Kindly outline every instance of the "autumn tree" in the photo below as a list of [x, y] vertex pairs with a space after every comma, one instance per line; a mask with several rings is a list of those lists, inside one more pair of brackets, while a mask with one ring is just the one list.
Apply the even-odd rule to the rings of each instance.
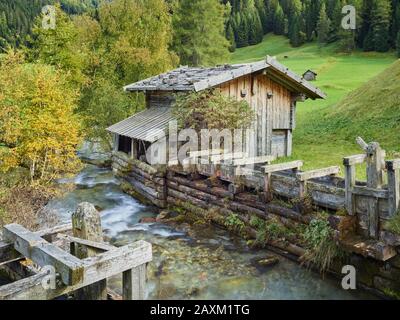
[[30, 42], [30, 48], [28, 52], [31, 61], [47, 64], [63, 69], [74, 84], [78, 88], [88, 80], [84, 73], [85, 66], [87, 61], [81, 46], [79, 46], [79, 37], [81, 36], [70, 17], [61, 9], [60, 5], [56, 5], [56, 28], [52, 28], [46, 29], [42, 27], [41, 16], [37, 17], [33, 32], [33, 38]]
[[41, 28], [40, 18], [35, 29], [32, 47], [29, 51], [30, 61], [49, 64], [64, 71], [80, 94], [76, 111], [83, 117], [87, 137], [92, 140], [100, 138], [104, 145], [110, 147], [110, 138], [105, 129], [109, 126], [131, 115], [145, 103], [142, 95], [128, 95], [122, 89], [124, 85], [161, 73], [174, 67], [178, 64], [178, 58], [169, 48], [172, 38], [172, 23], [169, 5], [163, 0], [117, 0], [110, 2], [102, 2], [94, 18], [88, 14], [71, 17], [57, 8], [57, 27], [53, 30], [45, 30]]
[[74, 114], [77, 96], [64, 75], [50, 66], [42, 64], [33, 64], [25, 63], [23, 55], [18, 52], [11, 51], [0, 58], [0, 67], [2, 71], [0, 75], [0, 141], [7, 147], [1, 148], [0, 161], [0, 169], [5, 171], [18, 166], [27, 167], [30, 172], [31, 182], [36, 183], [43, 183], [51, 181], [62, 174], [75, 172], [79, 167], [80, 162], [76, 155], [76, 151], [81, 141], [81, 132], [80, 119]]

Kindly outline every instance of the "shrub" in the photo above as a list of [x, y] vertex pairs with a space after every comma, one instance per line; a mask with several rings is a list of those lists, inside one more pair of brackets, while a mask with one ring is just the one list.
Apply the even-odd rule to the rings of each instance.
[[252, 217], [250, 221], [250, 225], [257, 230], [256, 239], [256, 244], [263, 246], [267, 243], [273, 241], [285, 239], [294, 235], [295, 234], [284, 225], [276, 218], [266, 221], [261, 219], [257, 217]]
[[330, 268], [335, 258], [340, 257], [341, 252], [334, 238], [333, 228], [331, 228], [326, 220], [315, 219], [310, 222], [308, 227], [306, 228], [303, 236], [306, 244], [307, 249], [302, 258], [303, 262], [309, 265], [314, 264], [320, 271], [323, 274]]
[[0, 193], [0, 226], [11, 223], [15, 223], [20, 224], [31, 231], [35, 231], [42, 228], [51, 227], [57, 225], [58, 219], [54, 211], [47, 209], [46, 206], [50, 199], [59, 194], [59, 191], [53, 188], [47, 187], [34, 187], [21, 185], [23, 186], [16, 186], [10, 189], [3, 189]]
[[235, 231], [241, 232], [245, 226], [244, 222], [241, 220], [240, 219], [238, 215], [232, 213], [228, 215], [225, 221], [225, 226], [229, 228], [230, 230]]
[[181, 128], [190, 128], [194, 129], [198, 132], [202, 129], [237, 129], [249, 127], [254, 116], [254, 112], [246, 101], [237, 101], [223, 94], [217, 89], [212, 90], [206, 90], [198, 93], [182, 94], [176, 95], [176, 102], [173, 108], [173, 114], [176, 118]]
[[398, 235], [400, 235], [400, 210], [396, 215], [385, 224], [386, 229]]

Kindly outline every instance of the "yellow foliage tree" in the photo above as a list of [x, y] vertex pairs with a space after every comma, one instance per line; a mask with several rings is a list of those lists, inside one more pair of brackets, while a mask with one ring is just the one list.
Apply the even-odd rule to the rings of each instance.
[[0, 170], [7, 171], [14, 167], [21, 166], [29, 168], [32, 183], [44, 183], [49, 182], [61, 175], [74, 172], [80, 167], [80, 162], [76, 154], [76, 150], [81, 141], [81, 121], [74, 113], [78, 96], [61, 73], [50, 66], [42, 64], [25, 64], [23, 55], [19, 52], [10, 51], [0, 58], [0, 144], [4, 144], [0, 151]]

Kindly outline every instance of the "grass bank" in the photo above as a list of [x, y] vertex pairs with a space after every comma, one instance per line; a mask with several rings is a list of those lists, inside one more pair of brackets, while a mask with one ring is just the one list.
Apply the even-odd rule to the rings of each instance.
[[[394, 139], [400, 137], [399, 126], [393, 125], [400, 122], [400, 108], [398, 96], [400, 75], [395, 71], [390, 72], [396, 59], [395, 53], [368, 53], [357, 51], [351, 54], [338, 53], [336, 45], [331, 45], [320, 48], [317, 43], [309, 43], [297, 48], [292, 48], [285, 37], [268, 34], [263, 42], [257, 45], [236, 50], [231, 56], [231, 63], [241, 63], [255, 61], [264, 59], [266, 55], [275, 56], [281, 62], [300, 75], [309, 68], [318, 73], [318, 79], [313, 83], [324, 91], [328, 96], [326, 100], [308, 100], [304, 103], [298, 103], [297, 127], [294, 133], [294, 150], [293, 155], [290, 159], [300, 159], [305, 161], [305, 169], [311, 169], [341, 164], [344, 156], [360, 153], [360, 149], [355, 143], [355, 138], [360, 135], [369, 141], [375, 140], [381, 143], [391, 154], [400, 151], [400, 143]], [[391, 66], [389, 73], [382, 75], [377, 81], [372, 79]], [[385, 112], [385, 117], [371, 117], [371, 112], [378, 115]], [[360, 178], [365, 175], [361, 168], [358, 174]], [[365, 85], [371, 79], [372, 83]], [[356, 89], [363, 90], [355, 93]], [[285, 161], [289, 159], [282, 159], [278, 161]]]

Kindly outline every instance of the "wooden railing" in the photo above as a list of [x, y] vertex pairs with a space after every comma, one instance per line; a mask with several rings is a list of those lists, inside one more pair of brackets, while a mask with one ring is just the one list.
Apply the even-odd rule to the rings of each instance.
[[[152, 259], [152, 245], [144, 241], [140, 241], [118, 248], [103, 242], [100, 217], [96, 209], [91, 204], [81, 204], [73, 217], [73, 223], [40, 232], [32, 232], [17, 224], [6, 225], [3, 229], [3, 239], [0, 243], [0, 263], [3, 268], [15, 268], [15, 263], [27, 259], [33, 262], [29, 268], [30, 276], [0, 287], [0, 300], [46, 300], [53, 299], [66, 294], [74, 293], [76, 299], [95, 300], [102, 300], [107, 298], [107, 290], [106, 279], [122, 273], [123, 277], [123, 286], [122, 291], [124, 300], [140, 300], [145, 299], [146, 266]], [[56, 280], [53, 287], [45, 288], [43, 284], [49, 280], [48, 267], [54, 268]], [[66, 252], [52, 241], [56, 239], [70, 244], [71, 252]], [[62, 234], [72, 230], [73, 236]]]

